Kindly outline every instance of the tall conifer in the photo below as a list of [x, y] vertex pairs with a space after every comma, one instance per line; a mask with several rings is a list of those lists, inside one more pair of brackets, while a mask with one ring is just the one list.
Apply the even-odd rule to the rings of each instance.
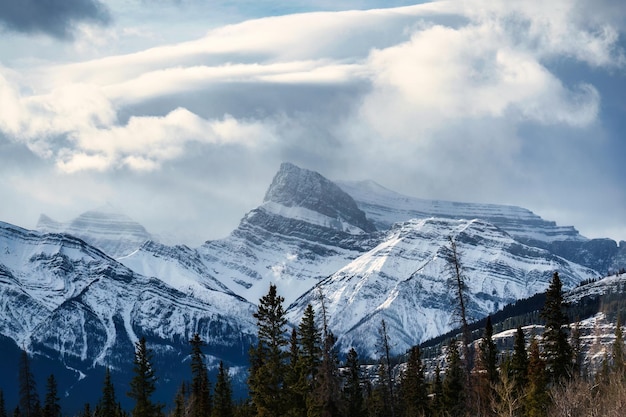
[[402, 414], [406, 417], [416, 417], [426, 415], [428, 408], [428, 402], [427, 388], [425, 380], [424, 368], [422, 363], [420, 350], [418, 346], [415, 346], [410, 349], [406, 368], [402, 375], [400, 386], [401, 408], [403, 410]]
[[554, 272], [552, 280], [546, 292], [546, 299], [544, 307], [541, 313], [541, 317], [545, 320], [545, 329], [543, 337], [543, 351], [546, 358], [546, 365], [549, 377], [551, 382], [558, 382], [571, 377], [572, 373], [573, 358], [572, 349], [569, 343], [567, 334], [564, 328], [568, 321], [565, 312], [565, 305], [563, 301], [562, 284], [558, 272]]
[[56, 379], [52, 373], [47, 380], [46, 391], [46, 395], [44, 404], [43, 415], [45, 417], [59, 417], [61, 414], [61, 407], [59, 403], [60, 398], [58, 396]]
[[234, 409], [232, 399], [232, 391], [230, 379], [227, 370], [222, 361], [220, 361], [215, 387], [214, 401], [212, 413], [212, 417], [233, 417], [234, 413]]
[[191, 346], [191, 361], [190, 363], [192, 376], [190, 397], [189, 398], [189, 403], [191, 417], [203, 417], [210, 416], [212, 407], [211, 388], [202, 348], [204, 342], [200, 337], [198, 333], [195, 333], [189, 342]]
[[134, 365], [133, 369], [134, 375], [130, 383], [130, 390], [127, 395], [136, 401], [132, 413], [132, 417], [157, 417], [162, 415], [162, 406], [152, 402], [151, 397], [156, 389], [156, 384], [157, 378], [152, 363], [152, 351], [147, 348], [145, 336], [135, 343], [135, 354], [133, 363]]
[[285, 348], [288, 343], [286, 336], [287, 319], [282, 305], [284, 298], [278, 295], [275, 284], [270, 284], [269, 293], [261, 298], [254, 317], [257, 321], [258, 339], [257, 347], [251, 349], [251, 367], [249, 379], [249, 385], [252, 401], [256, 409], [258, 417], [271, 417], [285, 415], [287, 407], [285, 384], [285, 378], [287, 366], [286, 361], [287, 355]]
[[361, 373], [358, 354], [354, 348], [351, 348], [347, 356], [344, 373], [345, 383], [343, 387], [344, 404], [346, 408], [345, 413], [345, 417], [363, 417], [364, 411], [364, 402], [363, 391], [361, 385]]

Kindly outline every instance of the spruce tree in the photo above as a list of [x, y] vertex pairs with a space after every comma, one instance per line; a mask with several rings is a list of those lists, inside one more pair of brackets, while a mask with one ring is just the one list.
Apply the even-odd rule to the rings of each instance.
[[0, 417], [8, 417], [7, 415], [6, 406], [4, 398], [4, 393], [1, 389], [0, 391]]
[[514, 340], [514, 348], [509, 367], [510, 376], [512, 380], [515, 393], [520, 395], [527, 384], [528, 364], [528, 357], [526, 349], [525, 335], [521, 326], [518, 326], [516, 332]]
[[456, 340], [452, 339], [449, 344], [446, 356], [447, 365], [443, 382], [443, 406], [446, 412], [454, 416], [459, 416], [463, 415], [466, 409], [466, 399], [467, 395], [465, 382], [466, 378], [458, 349]]
[[233, 417], [234, 413], [234, 409], [232, 399], [232, 391], [230, 379], [228, 374], [228, 370], [224, 367], [223, 361], [220, 361], [215, 387], [214, 404], [212, 412], [212, 417]]
[[490, 315], [488, 315], [483, 336], [479, 342], [478, 355], [476, 362], [476, 371], [478, 372], [473, 373], [473, 378], [477, 381], [473, 385], [473, 394], [472, 403], [474, 411], [482, 415], [490, 415], [492, 402], [495, 398], [495, 388], [498, 382], [499, 378], [497, 367], [497, 348], [493, 339], [493, 328]]
[[110, 370], [107, 366], [105, 370], [105, 376], [102, 391], [102, 396], [96, 408], [95, 417], [121, 417], [119, 414], [120, 404], [117, 402], [113, 383], [112, 383]]
[[204, 354], [202, 351], [203, 342], [198, 333], [195, 333], [189, 342], [191, 346], [191, 361], [190, 363], [192, 376], [190, 398], [189, 396], [190, 417], [205, 417], [211, 415], [212, 402], [211, 393], [211, 387], [205, 362]]
[[132, 413], [132, 417], [157, 417], [161, 415], [162, 406], [152, 402], [151, 397], [155, 390], [157, 378], [152, 363], [152, 351], [147, 348], [145, 337], [142, 337], [139, 341], [135, 343], [135, 352], [133, 364], [133, 368], [134, 376], [130, 382], [130, 390], [127, 395], [136, 401]]
[[572, 376], [572, 349], [569, 343], [567, 334], [563, 326], [567, 324], [567, 317], [564, 310], [565, 306], [563, 301], [562, 284], [558, 272], [554, 272], [552, 280], [546, 292], [546, 298], [544, 307], [541, 313], [541, 317], [545, 320], [545, 328], [543, 338], [543, 351], [546, 358], [546, 365], [549, 376], [551, 382], [559, 382]]
[[423, 364], [422, 364], [420, 348], [415, 346], [410, 349], [406, 368], [402, 375], [400, 385], [401, 409], [403, 410], [402, 414], [407, 417], [414, 417], [426, 415], [428, 410], [428, 396]]
[[20, 358], [19, 367], [19, 410], [22, 417], [39, 417], [40, 411], [40, 407], [39, 398], [37, 392], [35, 380], [32, 372], [30, 368], [30, 360], [25, 350], [22, 350]]
[[431, 412], [434, 417], [441, 417], [445, 415], [444, 405], [443, 384], [441, 377], [441, 370], [438, 362], [435, 369], [435, 374], [434, 379], [431, 390], [432, 398], [430, 406]]
[[309, 384], [306, 380], [302, 361], [298, 334], [296, 328], [293, 327], [289, 343], [289, 362], [285, 377], [286, 397], [286, 415], [289, 417], [302, 417], [306, 416], [306, 395], [310, 392], [309, 388]]
[[59, 403], [59, 398], [57, 392], [57, 384], [55, 378], [52, 373], [47, 380], [47, 386], [43, 412], [43, 417], [59, 417], [61, 414], [61, 407]]
[[288, 343], [286, 336], [287, 319], [282, 305], [284, 298], [278, 295], [275, 285], [271, 284], [268, 293], [260, 299], [257, 311], [253, 316], [257, 320], [258, 340], [257, 346], [251, 349], [251, 367], [249, 379], [249, 386], [251, 398], [257, 412], [257, 417], [271, 417], [285, 415], [286, 411], [285, 378], [287, 366], [286, 362], [287, 354], [284, 349]]
[[341, 383], [339, 372], [339, 362], [337, 353], [334, 347], [336, 340], [333, 334], [329, 329], [327, 319], [324, 299], [321, 293], [319, 297], [322, 310], [322, 320], [323, 324], [322, 333], [323, 341], [321, 362], [315, 380], [313, 395], [308, 402], [307, 417], [327, 417], [338, 416], [342, 408], [341, 399], [341, 391], [340, 387]]
[[547, 388], [547, 378], [545, 362], [541, 357], [538, 341], [533, 337], [531, 341], [529, 351], [528, 374], [528, 386], [525, 399], [526, 413], [526, 417], [546, 417], [547, 411], [549, 404], [549, 398]]
[[345, 408], [345, 417], [363, 417], [364, 413], [364, 402], [363, 391], [361, 385], [361, 371], [358, 356], [358, 354], [354, 348], [351, 348], [347, 356], [344, 374], [345, 382], [343, 388], [343, 393]]

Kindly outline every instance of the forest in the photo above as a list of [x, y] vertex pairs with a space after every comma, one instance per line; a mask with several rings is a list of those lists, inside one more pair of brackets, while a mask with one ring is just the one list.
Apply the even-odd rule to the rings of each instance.
[[[78, 417], [277, 417], [383, 417], [510, 416], [531, 417], [626, 416], [626, 356], [621, 324], [623, 307], [622, 297], [610, 294], [603, 304], [606, 313], [615, 315], [617, 323], [612, 346], [605, 354], [600, 367], [593, 367], [583, 359], [578, 325], [570, 326], [568, 307], [563, 300], [562, 286], [558, 273], [554, 273], [548, 289], [539, 299], [544, 302], [538, 314], [544, 328], [541, 335], [527, 337], [521, 324], [517, 324], [512, 350], [499, 351], [494, 339], [494, 328], [491, 317], [485, 318], [481, 336], [475, 342], [469, 337], [470, 329], [462, 329], [460, 338], [453, 336], [440, 345], [438, 354], [426, 362], [423, 356], [425, 346], [414, 346], [400, 358], [390, 354], [393, 341], [388, 338], [386, 322], [382, 319], [379, 331], [379, 362], [361, 361], [357, 350], [351, 349], [343, 359], [335, 348], [335, 337], [328, 327], [323, 298], [320, 317], [308, 306], [298, 326], [291, 328], [286, 318], [283, 301], [274, 284], [260, 300], [255, 314], [259, 339], [249, 352], [250, 367], [247, 382], [249, 395], [243, 399], [234, 399], [229, 370], [221, 361], [215, 380], [210, 380], [202, 348], [204, 343], [196, 333], [189, 342], [191, 381], [181, 381], [178, 392], [169, 405], [156, 402], [151, 398], [159, 382], [158, 370], [152, 364], [152, 353], [144, 337], [135, 343], [132, 379], [127, 393], [116, 393], [108, 368], [103, 381], [100, 400], [95, 404], [86, 403]], [[15, 410], [6, 410], [4, 394], [0, 390], [0, 417], [51, 417], [68, 416], [60, 407], [59, 390], [53, 374], [47, 379], [43, 403], [39, 397], [27, 353], [22, 351], [19, 367], [19, 398]], [[133, 401], [132, 409], [124, 410], [118, 396], [125, 395]]]

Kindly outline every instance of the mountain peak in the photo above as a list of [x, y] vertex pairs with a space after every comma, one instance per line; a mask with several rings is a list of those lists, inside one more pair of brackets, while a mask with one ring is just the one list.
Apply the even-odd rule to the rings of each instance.
[[304, 169], [290, 163], [284, 162], [280, 167], [265, 195], [264, 203], [275, 203], [289, 208], [298, 207], [313, 211], [333, 219], [341, 219], [367, 232], [376, 231], [372, 223], [366, 218], [365, 213], [358, 208], [356, 202], [338, 186], [317, 172]]

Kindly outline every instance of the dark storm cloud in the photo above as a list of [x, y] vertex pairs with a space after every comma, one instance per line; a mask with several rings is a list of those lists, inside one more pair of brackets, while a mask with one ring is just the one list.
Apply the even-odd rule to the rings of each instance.
[[59, 39], [71, 39], [76, 24], [83, 21], [101, 24], [108, 24], [111, 18], [107, 7], [97, 0], [0, 0], [0, 28], [12, 31], [31, 34], [43, 33]]

